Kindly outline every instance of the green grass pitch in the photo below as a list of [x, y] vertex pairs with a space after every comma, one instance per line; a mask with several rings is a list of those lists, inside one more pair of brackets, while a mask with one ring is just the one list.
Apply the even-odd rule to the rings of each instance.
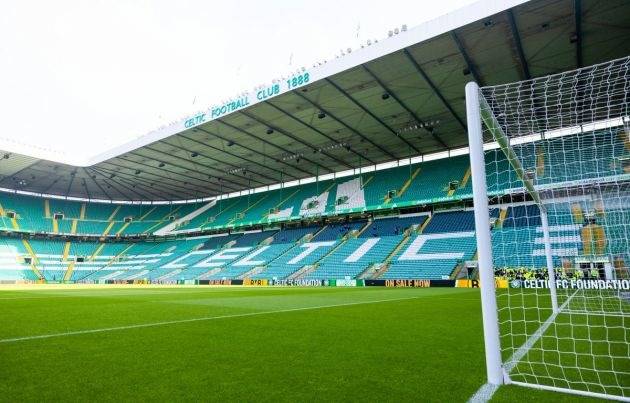
[[[479, 291], [474, 289], [300, 288], [53, 288], [0, 291], [0, 401], [285, 401], [411, 401], [464, 402], [485, 382], [485, 372]], [[508, 386], [499, 389], [492, 400], [499, 402], [544, 401], [568, 402], [589, 400], [574, 396]]]

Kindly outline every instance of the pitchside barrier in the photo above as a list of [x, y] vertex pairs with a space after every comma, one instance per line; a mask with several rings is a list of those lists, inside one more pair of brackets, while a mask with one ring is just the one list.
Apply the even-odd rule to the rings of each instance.
[[[103, 280], [98, 284], [140, 284], [195, 285], [228, 286], [267, 287], [375, 287], [402, 288], [456, 287], [476, 288], [479, 287], [479, 282], [474, 280], [438, 280], [416, 279], [393, 279], [383, 280], [377, 279], [373, 280], [353, 279], [331, 279], [321, 280], [311, 279], [279, 280], [257, 279], [230, 279], [208, 280], [180, 280], [171, 282], [143, 280], [134, 279], [136, 280]], [[497, 280], [499, 284], [504, 284], [507, 288], [507, 280]]]

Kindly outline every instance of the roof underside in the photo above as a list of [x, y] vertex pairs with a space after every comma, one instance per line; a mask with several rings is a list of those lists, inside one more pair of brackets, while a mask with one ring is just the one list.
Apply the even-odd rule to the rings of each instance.
[[630, 54], [630, 3], [624, 0], [535, 0], [387, 55], [199, 126], [91, 166], [83, 168], [12, 154], [0, 159], [0, 187], [67, 196], [119, 200], [176, 200], [200, 198], [420, 155], [467, 146], [464, 85], [473, 79], [483, 86], [517, 81], [573, 69]]

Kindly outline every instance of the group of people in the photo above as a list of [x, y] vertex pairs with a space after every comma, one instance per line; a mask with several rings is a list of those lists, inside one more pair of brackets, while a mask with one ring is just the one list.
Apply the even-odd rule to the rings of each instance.
[[[520, 268], [499, 268], [495, 269], [495, 277], [504, 278], [511, 280], [546, 280], [550, 277], [547, 268], [528, 268], [522, 267]], [[600, 279], [600, 274], [599, 270], [595, 268], [589, 269], [566, 269], [554, 268], [556, 279]]]

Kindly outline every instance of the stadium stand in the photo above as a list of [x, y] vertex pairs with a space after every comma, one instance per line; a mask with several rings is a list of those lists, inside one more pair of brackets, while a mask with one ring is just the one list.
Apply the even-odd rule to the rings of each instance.
[[[442, 279], [452, 277], [465, 261], [474, 259], [475, 252], [473, 213], [467, 210], [426, 212], [421, 215], [383, 218], [280, 228], [286, 222], [360, 212], [392, 211], [405, 206], [429, 206], [428, 210], [439, 209], [443, 202], [469, 201], [472, 194], [468, 156], [463, 155], [377, 171], [203, 203], [150, 205], [134, 204], [110, 204], [43, 198], [19, 194], [0, 193], [0, 210], [3, 228], [17, 233], [28, 232], [78, 236], [89, 235], [91, 239], [57, 238], [23, 240], [13, 237], [0, 237], [1, 281], [94, 281], [143, 279], [160, 282], [168, 282], [201, 279], [317, 279], [340, 278], [392, 279], [405, 278]], [[626, 174], [623, 159], [627, 152], [627, 144], [619, 131], [604, 130], [601, 137], [566, 136], [548, 141], [546, 151], [536, 143], [524, 143], [514, 147], [526, 170], [534, 175], [538, 184], [545, 185], [553, 174], [568, 182], [590, 175], [608, 177]], [[629, 261], [628, 252], [614, 242], [606, 242], [606, 233], [617, 234], [610, 239], [624, 239], [618, 234], [630, 228], [630, 215], [624, 205], [597, 206], [595, 201], [582, 198], [558, 204], [550, 219], [556, 256], [576, 256], [606, 252]], [[544, 267], [539, 212], [533, 203], [523, 202], [493, 209], [491, 213], [493, 243], [514, 252], [497, 251], [497, 267]], [[518, 191], [518, 178], [500, 153], [489, 153], [486, 159], [491, 193], [498, 195]], [[621, 162], [604, 168], [571, 164], [570, 154], [551, 152], [554, 147], [563, 150], [612, 155]], [[128, 239], [129, 236], [146, 236], [197, 211], [198, 215], [177, 225], [175, 232], [184, 237], [176, 240], [148, 239]], [[186, 239], [186, 234], [213, 230], [219, 234]], [[262, 226], [262, 230], [243, 232], [239, 228], [253, 225]], [[106, 242], [98, 237], [110, 236]]]
[[408, 247], [399, 250], [392, 258], [388, 269], [380, 278], [388, 279], [407, 278], [418, 278], [439, 279], [448, 278], [458, 265], [472, 258], [475, 252], [476, 244], [474, 233], [474, 215], [472, 211], [459, 211], [457, 212], [444, 212], [434, 214], [428, 224], [420, 234], [414, 234]]

